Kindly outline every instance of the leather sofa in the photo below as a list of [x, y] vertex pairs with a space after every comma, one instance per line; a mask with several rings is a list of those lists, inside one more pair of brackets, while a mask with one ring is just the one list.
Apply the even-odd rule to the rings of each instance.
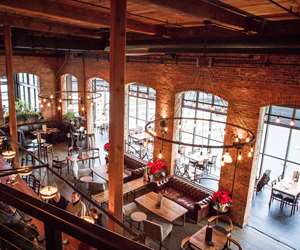
[[124, 164], [125, 172], [128, 176], [124, 178], [124, 182], [126, 182], [142, 177], [144, 174], [145, 169], [147, 164], [147, 162], [142, 160], [138, 158], [133, 155], [125, 153], [124, 158]]
[[[69, 124], [65, 123], [61, 121], [38, 121], [33, 123], [23, 124], [18, 125], [18, 133], [19, 141], [23, 147], [27, 145], [32, 139], [35, 139], [35, 137], [31, 132], [38, 129], [42, 129], [42, 125], [45, 124], [49, 127], [57, 128], [59, 130], [58, 132], [46, 135], [43, 135], [43, 138], [45, 138], [47, 142], [53, 144], [66, 141], [67, 139], [67, 134], [69, 131]], [[6, 127], [1, 128], [7, 133], [9, 132], [9, 127], [8, 126]]]
[[160, 180], [160, 181], [156, 182], [155, 188], [157, 192], [161, 192], [164, 196], [174, 201], [184, 207], [188, 210], [187, 216], [190, 218], [196, 223], [209, 215], [212, 196], [212, 192], [203, 189], [185, 181], [182, 179], [174, 176], [170, 176]]

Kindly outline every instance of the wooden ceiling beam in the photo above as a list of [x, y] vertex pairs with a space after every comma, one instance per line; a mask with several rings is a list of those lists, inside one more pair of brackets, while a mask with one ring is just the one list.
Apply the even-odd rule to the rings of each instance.
[[[2, 12], [6, 12], [32, 17], [63, 23], [70, 25], [93, 29], [98, 29], [104, 27], [109, 27], [110, 23], [111, 17], [110, 13], [101, 11], [96, 9], [85, 8], [76, 6], [72, 6], [62, 3], [58, 3], [53, 1], [45, 0], [42, 1], [38, 0], [0, 0], [0, 9]], [[131, 31], [142, 33], [150, 35], [156, 35], [161, 33], [161, 26], [149, 24], [128, 18], [127, 23], [127, 29]]]
[[[156, 6], [161, 9], [163, 8], [167, 10], [174, 10], [178, 14], [189, 15], [198, 18], [206, 18], [212, 20], [237, 28], [248, 30], [256, 31], [260, 31], [263, 23], [259, 20], [246, 15], [246, 13], [241, 11], [238, 12], [234, 7], [230, 6], [233, 9], [229, 9], [229, 5], [227, 5], [227, 9], [223, 3], [219, 5], [212, 1], [202, 0], [163, 0], [165, 1], [157, 0], [142, 0], [147, 4], [151, 4]], [[142, 2], [139, 0], [131, 0], [138, 3]]]
[[37, 31], [49, 33], [67, 35], [71, 35], [79, 37], [96, 38], [101, 38], [101, 35], [97, 35], [94, 31], [92, 31], [78, 27], [71, 26], [58, 23], [49, 22], [42, 20], [38, 20], [35, 18], [26, 17], [15, 15], [9, 14], [9, 15], [1, 13], [0, 14], [0, 25], [3, 24], [8, 23], [14, 28], [21, 28], [23, 29]]

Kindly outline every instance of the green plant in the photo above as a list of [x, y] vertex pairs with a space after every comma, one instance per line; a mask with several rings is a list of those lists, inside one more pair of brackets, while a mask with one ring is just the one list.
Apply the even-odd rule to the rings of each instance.
[[74, 112], [68, 111], [64, 116], [63, 118], [66, 122], [71, 123], [71, 122], [75, 122], [76, 117]]

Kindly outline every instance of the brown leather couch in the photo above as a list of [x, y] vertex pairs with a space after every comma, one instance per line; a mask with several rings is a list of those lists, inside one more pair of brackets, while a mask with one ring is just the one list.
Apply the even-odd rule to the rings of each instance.
[[187, 216], [192, 219], [196, 223], [202, 219], [208, 216], [210, 210], [210, 206], [212, 195], [212, 193], [207, 190], [201, 189], [201, 188], [187, 182], [180, 178], [173, 176], [171, 176], [156, 182], [156, 191], [162, 193], [166, 197], [174, 201], [184, 207], [188, 210]]
[[144, 174], [145, 169], [147, 164], [148, 163], [130, 154], [125, 153], [124, 158], [124, 163], [125, 173], [128, 175], [125, 179], [124, 177], [124, 182], [126, 182], [142, 177]]

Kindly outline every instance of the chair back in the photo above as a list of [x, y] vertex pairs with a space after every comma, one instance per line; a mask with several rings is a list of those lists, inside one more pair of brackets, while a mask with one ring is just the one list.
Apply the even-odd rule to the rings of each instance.
[[216, 164], [217, 156], [215, 155], [214, 156], [213, 155], [211, 159], [211, 163], [212, 165]]
[[242, 250], [242, 248], [240, 244], [234, 239], [230, 237], [228, 237], [227, 240], [227, 247], [224, 249], [233, 250]]
[[[213, 216], [208, 219], [208, 225], [213, 225], [215, 229], [216, 229], [224, 233], [225, 235], [230, 236], [231, 233], [233, 229], [233, 225], [232, 221], [230, 217], [225, 215], [216, 215], [218, 216]], [[225, 226], [224, 224], [225, 222]]]
[[144, 231], [145, 235], [153, 240], [159, 241], [159, 242], [163, 241], [163, 233], [162, 226], [158, 224], [148, 220], [144, 220], [143, 223], [144, 227]]

